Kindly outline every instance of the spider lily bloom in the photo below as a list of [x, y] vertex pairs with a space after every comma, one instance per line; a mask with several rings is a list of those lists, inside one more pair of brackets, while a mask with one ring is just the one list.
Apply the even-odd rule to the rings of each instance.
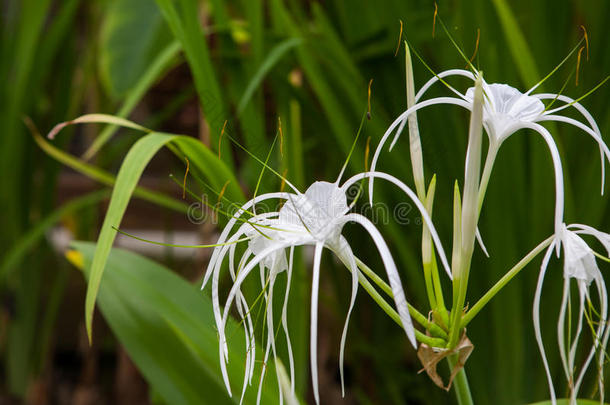
[[[264, 296], [267, 301], [267, 317], [268, 341], [264, 360], [268, 359], [269, 347], [276, 357], [272, 311], [273, 285], [277, 275], [286, 270], [289, 279], [284, 297], [284, 306], [282, 312], [282, 322], [286, 335], [286, 302], [288, 298], [293, 261], [293, 247], [309, 245], [315, 247], [312, 276], [310, 344], [310, 358], [313, 387], [315, 400], [319, 404], [317, 358], [317, 308], [322, 250], [326, 248], [332, 251], [346, 266], [352, 274], [352, 295], [341, 340], [340, 355], [340, 371], [343, 390], [343, 357], [349, 319], [354, 305], [358, 286], [358, 271], [355, 257], [348, 242], [342, 234], [343, 227], [348, 221], [361, 225], [371, 237], [380, 255], [387, 274], [397, 310], [409, 341], [416, 347], [417, 343], [407, 303], [396, 265], [381, 234], [372, 222], [362, 215], [350, 212], [346, 192], [350, 186], [366, 178], [378, 177], [395, 184], [411, 199], [420, 211], [423, 219], [429, 229], [444, 268], [451, 277], [451, 272], [438, 235], [425, 208], [411, 189], [393, 176], [379, 172], [366, 172], [352, 177], [340, 186], [338, 180], [334, 183], [320, 181], [313, 183], [303, 194], [294, 188], [294, 193], [272, 193], [259, 196], [243, 205], [226, 226], [218, 239], [224, 246], [218, 246], [213, 253], [204, 280], [203, 287], [212, 278], [212, 293], [215, 317], [219, 334], [219, 349], [221, 368], [227, 389], [231, 393], [226, 367], [228, 357], [225, 333], [225, 327], [234, 299], [241, 317], [247, 305], [241, 290], [241, 284], [257, 265], [261, 270], [261, 283], [269, 287]], [[285, 202], [277, 212], [261, 213], [250, 218], [232, 233], [235, 224], [248, 209], [260, 201], [279, 198]], [[221, 315], [218, 294], [218, 282], [224, 256], [229, 257], [229, 268], [234, 281]], [[236, 242], [245, 236], [249, 237], [248, 247], [240, 258], [237, 273], [234, 266]], [[247, 364], [244, 385], [252, 379], [254, 357], [250, 355], [246, 360]], [[254, 341], [254, 333], [251, 329], [246, 334], [251, 345]], [[290, 354], [291, 378], [294, 382], [294, 365]], [[286, 260], [285, 252], [290, 249], [290, 259]]]
[[[610, 161], [610, 151], [602, 139], [600, 131], [593, 117], [581, 104], [570, 98], [559, 94], [544, 93], [540, 94], [531, 94], [542, 82], [524, 93], [506, 84], [488, 84], [483, 79], [484, 107], [483, 124], [489, 138], [489, 147], [481, 179], [481, 185], [479, 193], [479, 210], [480, 210], [496, 156], [500, 147], [505, 140], [520, 129], [532, 129], [542, 136], [548, 147], [553, 160], [556, 182], [555, 232], [558, 233], [563, 222], [563, 186], [561, 162], [555, 141], [549, 131], [539, 123], [547, 121], [556, 121], [570, 124], [584, 131], [596, 141], [600, 149], [602, 170], [602, 194], [603, 192], [605, 157]], [[392, 133], [396, 131], [389, 150], [391, 150], [400, 136], [409, 116], [418, 110], [428, 106], [439, 104], [454, 104], [472, 111], [474, 88], [470, 87], [466, 92], [462, 93], [446, 83], [443, 79], [452, 76], [462, 76], [475, 81], [478, 75], [464, 69], [452, 69], [440, 73], [425, 83], [415, 96], [415, 103], [398, 117], [390, 126], [382, 138], [375, 152], [370, 169], [374, 171], [383, 146]], [[424, 100], [420, 100], [429, 88], [438, 81], [444, 82], [455, 97], [440, 97]], [[573, 106], [585, 119], [586, 123], [556, 113]], [[541, 100], [551, 99], [564, 104], [554, 109], [547, 109]], [[373, 182], [371, 181], [369, 187], [372, 195]]]
[[[598, 348], [601, 353], [599, 361], [599, 382], [601, 403], [604, 395], [602, 366], [605, 358], [605, 350], [608, 338], [607, 318], [608, 310], [608, 301], [607, 292], [603, 278], [597, 265], [594, 252], [579, 235], [588, 235], [597, 238], [604, 246], [610, 256], [610, 235], [603, 233], [585, 225], [576, 224], [567, 226], [563, 223], [559, 234], [555, 234], [555, 239], [548, 248], [543, 260], [534, 299], [533, 312], [534, 327], [536, 339], [542, 356], [550, 390], [552, 403], [557, 404], [554, 389], [541, 335], [540, 320], [540, 299], [545, 275], [551, 255], [554, 247], [563, 247], [564, 257], [564, 285], [557, 329], [560, 355], [570, 391], [570, 403], [575, 405], [577, 396], [585, 374]], [[575, 359], [585, 315], [594, 333], [593, 339], [594, 343], [575, 379]], [[579, 308], [576, 331], [572, 336], [571, 331], [570, 319], [566, 322], [565, 316], [571, 301], [570, 285], [572, 280], [576, 282], [578, 293]], [[586, 304], [591, 305], [589, 289], [594, 281], [597, 291], [600, 308], [597, 328], [592, 328], [593, 320], [586, 315]], [[566, 344], [566, 334], [570, 335], [568, 341], [573, 343]]]

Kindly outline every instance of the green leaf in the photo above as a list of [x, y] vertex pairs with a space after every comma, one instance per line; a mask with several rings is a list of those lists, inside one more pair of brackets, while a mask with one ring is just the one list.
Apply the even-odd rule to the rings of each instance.
[[169, 41], [171, 36], [157, 7], [151, 6], [150, 0], [113, 0], [108, 6], [101, 29], [101, 35], [99, 59], [99, 66], [102, 80], [108, 93], [117, 98], [126, 94], [138, 81], [147, 69], [159, 49], [164, 47]]
[[[209, 49], [206, 42], [199, 19], [199, 2], [195, 0], [156, 0], [157, 5], [175, 37], [180, 42], [193, 76], [200, 103], [206, 120], [210, 127], [210, 136], [211, 144], [215, 149], [226, 117], [226, 108], [222, 91], [213, 66]], [[222, 154], [232, 166], [228, 145], [222, 144]]]
[[[103, 184], [110, 186], [114, 185], [116, 179], [113, 175], [93, 165], [88, 164], [73, 156], [57, 148], [45, 140], [41, 135], [36, 132], [32, 132], [35, 141], [42, 150], [55, 159], [65, 165]], [[161, 193], [155, 192], [141, 187], [137, 187], [134, 192], [134, 196], [176, 211], [186, 213], [187, 209], [185, 204]]]
[[98, 242], [89, 280], [86, 299], [86, 323], [89, 340], [91, 340], [91, 326], [94, 306], [101, 279], [110, 250], [116, 236], [115, 228], [119, 228], [120, 224], [128, 203], [145, 168], [154, 155], [164, 146], [170, 143], [181, 151], [190, 161], [194, 170], [198, 171], [208, 178], [212, 186], [219, 191], [228, 180], [228, 184], [225, 195], [230, 199], [239, 201], [244, 199], [237, 181], [231, 172], [220, 159], [199, 141], [190, 137], [153, 132], [143, 137], [135, 143], [126, 156], [120, 168], [112, 194], [110, 203], [98, 238]]
[[[213, 327], [214, 321], [211, 300], [196, 287], [155, 262], [135, 254], [119, 249], [111, 249], [108, 260], [108, 270], [100, 286], [99, 301], [101, 312], [113, 331], [151, 386], [169, 404], [223, 404], [238, 403], [243, 379], [245, 350], [243, 328], [230, 318], [227, 328], [230, 332], [228, 374], [232, 383], [233, 397], [229, 398], [220, 374], [217, 333]], [[85, 242], [73, 242], [72, 246], [78, 252], [69, 252], [67, 256], [89, 276], [96, 245]], [[266, 404], [278, 404], [278, 391], [274, 370], [267, 373], [260, 402]], [[255, 371], [255, 377], [244, 398], [245, 404], [255, 404], [259, 372]]]

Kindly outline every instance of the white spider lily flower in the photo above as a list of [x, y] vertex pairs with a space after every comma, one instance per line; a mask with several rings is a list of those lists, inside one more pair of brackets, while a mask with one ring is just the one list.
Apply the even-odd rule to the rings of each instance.
[[[481, 189], [479, 200], [481, 204], [498, 150], [505, 140], [520, 129], [531, 129], [541, 135], [548, 147], [553, 160], [556, 184], [555, 232], [558, 233], [563, 222], [563, 176], [560, 158], [556, 144], [551, 134], [540, 123], [547, 121], [554, 121], [568, 123], [584, 131], [596, 141], [600, 149], [602, 172], [602, 195], [605, 175], [605, 164], [604, 155], [610, 162], [610, 151], [602, 138], [599, 128], [591, 115], [581, 104], [570, 98], [563, 95], [550, 93], [532, 94], [540, 83], [524, 93], [506, 84], [488, 84], [483, 79], [483, 90], [485, 94], [483, 124], [489, 138], [489, 148], [481, 180]], [[464, 69], [452, 69], [440, 73], [425, 83], [415, 96], [415, 103], [400, 115], [389, 127], [382, 138], [375, 152], [370, 170], [375, 170], [380, 154], [388, 138], [395, 132], [390, 151], [400, 136], [410, 116], [418, 110], [431, 105], [444, 104], [457, 105], [472, 111], [474, 87], [470, 87], [464, 94], [447, 84], [454, 97], [440, 97], [424, 100], [420, 100], [431, 86], [447, 77], [462, 76], [475, 81], [478, 75]], [[556, 114], [569, 107], [573, 107], [584, 117], [586, 124], [575, 119]], [[563, 103], [559, 107], [548, 110], [542, 101], [549, 99]], [[371, 180], [369, 193], [372, 194], [373, 182]]]
[[[541, 335], [540, 320], [540, 300], [545, 275], [553, 249], [558, 246], [563, 247], [564, 257], [564, 267], [563, 271], [564, 281], [563, 295], [561, 303], [557, 329], [560, 355], [570, 391], [570, 404], [575, 405], [577, 396], [585, 374], [597, 350], [601, 352], [598, 365], [600, 371], [604, 361], [609, 329], [607, 325], [608, 305], [607, 290], [601, 273], [597, 265], [594, 252], [579, 235], [589, 235], [598, 239], [604, 246], [610, 256], [610, 235], [585, 225], [575, 224], [567, 226], [563, 223], [560, 232], [548, 248], [542, 263], [535, 294], [533, 309], [534, 330], [538, 346], [541, 353], [549, 386], [552, 404], [556, 404], [556, 397]], [[582, 330], [586, 310], [585, 305], [590, 302], [589, 290], [594, 281], [600, 306], [598, 324], [593, 336], [594, 342], [576, 377], [575, 359]], [[568, 340], [571, 344], [566, 344], [566, 334], [573, 329], [566, 323], [565, 315], [570, 303], [570, 287], [571, 281], [575, 281], [579, 292], [578, 300], [579, 308], [576, 331]], [[603, 373], [599, 372], [598, 380], [600, 388], [601, 402], [603, 402], [604, 391], [603, 384]]]
[[[375, 177], [384, 179], [398, 186], [417, 206], [430, 232], [443, 266], [451, 278], [451, 271], [438, 235], [425, 208], [412, 190], [393, 176], [379, 172], [366, 172], [352, 177], [339, 187], [339, 179], [334, 183], [319, 181], [314, 183], [303, 193], [272, 193], [259, 196], [245, 203], [228, 223], [220, 236], [218, 243], [224, 243], [214, 249], [202, 287], [212, 278], [212, 298], [219, 337], [219, 349], [221, 369], [227, 390], [231, 392], [226, 366], [228, 355], [225, 333], [225, 327], [231, 306], [235, 299], [240, 317], [247, 308], [241, 289], [242, 283], [257, 265], [261, 270], [261, 283], [270, 289], [263, 295], [267, 301], [267, 345], [264, 357], [264, 365], [271, 350], [276, 357], [272, 307], [274, 281], [277, 275], [286, 270], [288, 279], [282, 314], [282, 324], [289, 343], [286, 316], [286, 303], [288, 299], [293, 262], [293, 247], [309, 245], [315, 247], [312, 276], [310, 344], [311, 373], [315, 400], [319, 404], [317, 357], [317, 328], [318, 296], [322, 250], [327, 247], [348, 267], [352, 275], [352, 294], [341, 340], [340, 355], [340, 372], [343, 392], [343, 362], [348, 323], [354, 305], [358, 287], [358, 271], [355, 257], [348, 242], [341, 234], [344, 225], [349, 222], [360, 224], [371, 237], [380, 255], [389, 280], [395, 304], [407, 336], [413, 346], [417, 347], [415, 334], [398, 270], [387, 245], [378, 229], [368, 218], [356, 213], [350, 213], [346, 193], [349, 187], [362, 179]], [[256, 203], [270, 199], [280, 199], [285, 202], [278, 211], [259, 214], [250, 218], [232, 233], [235, 224], [247, 210]], [[218, 295], [218, 281], [224, 256], [229, 256], [229, 266], [233, 280], [233, 285], [228, 295], [222, 315]], [[236, 243], [245, 236], [249, 238], [248, 247], [240, 258], [237, 273], [234, 268]], [[251, 382], [254, 366], [254, 356], [248, 353], [246, 360], [246, 372], [244, 378], [244, 387]], [[247, 321], [247, 344], [254, 345], [254, 332]], [[292, 353], [289, 353], [291, 386], [294, 390], [294, 368]], [[290, 248], [290, 259], [286, 260], [285, 251]]]

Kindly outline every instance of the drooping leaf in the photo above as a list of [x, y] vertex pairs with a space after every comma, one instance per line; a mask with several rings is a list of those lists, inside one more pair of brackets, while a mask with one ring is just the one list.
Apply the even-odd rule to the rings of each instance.
[[[207, 45], [199, 19], [199, 2], [195, 0], [180, 0], [176, 1], [166, 0], [156, 0], [157, 5], [171, 30], [176, 40], [180, 42], [191, 70], [205, 119], [210, 126], [210, 138], [212, 147], [216, 148], [223, 124], [227, 118], [225, 100], [212, 61], [209, 47]], [[232, 162], [227, 144], [222, 144], [221, 149], [228, 165], [232, 167]]]
[[[148, 259], [133, 253], [119, 249], [111, 249], [108, 258], [108, 270], [104, 275], [99, 292], [99, 306], [104, 317], [119, 340], [151, 386], [169, 404], [225, 404], [238, 403], [244, 374], [245, 344], [242, 327], [230, 318], [228, 325], [230, 332], [228, 373], [233, 386], [233, 398], [229, 397], [223, 383], [219, 366], [218, 339], [214, 324], [211, 300], [194, 285], [187, 282], [166, 268]], [[80, 268], [84, 270], [86, 278], [91, 275], [91, 265], [96, 249], [95, 243], [73, 242], [72, 246], [76, 251], [69, 252], [68, 257]], [[261, 404], [278, 404], [278, 390], [274, 371], [270, 371], [263, 386]], [[247, 390], [244, 404], [255, 404], [258, 379], [254, 378], [252, 386]], [[255, 376], [260, 375], [260, 370], [255, 370]], [[259, 346], [257, 353], [262, 352]]]
[[184, 136], [158, 133], [153, 132], [143, 137], [134, 144], [125, 158], [118, 173], [108, 209], [98, 239], [96, 254], [93, 260], [91, 274], [88, 285], [86, 301], [86, 322], [89, 339], [91, 339], [91, 325], [96, 296], [109, 252], [116, 236], [115, 228], [120, 227], [120, 223], [131, 197], [144, 170], [148, 163], [160, 149], [170, 143], [177, 147], [190, 161], [193, 167], [205, 176], [216, 190], [220, 190], [227, 182], [226, 197], [233, 201], [240, 201], [244, 198], [236, 179], [231, 172], [218, 157], [200, 142], [194, 138]]

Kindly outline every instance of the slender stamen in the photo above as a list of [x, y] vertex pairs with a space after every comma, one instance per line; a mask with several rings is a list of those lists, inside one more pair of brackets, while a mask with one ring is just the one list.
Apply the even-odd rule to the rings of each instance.
[[580, 47], [585, 37], [582, 37], [578, 42], [572, 49], [565, 58], [542, 79], [526, 92], [524, 95], [527, 96], [533, 92], [537, 88], [541, 85], [555, 73]]
[[436, 37], [435, 36], [435, 32], [436, 20], [438, 13], [438, 7], [435, 1], [434, 6], [435, 8], [433, 17], [432, 34], [432, 38]]
[[[245, 152], [252, 158], [260, 164], [266, 167], [266, 169], [278, 177], [283, 178], [281, 174], [279, 174], [276, 170], [269, 166], [259, 158], [251, 152], [244, 146], [242, 145], [234, 138], [227, 133], [224, 135], [234, 144]], [[298, 194], [299, 192], [298, 190], [291, 182], [284, 178], [287, 185], [291, 188]]]
[[400, 48], [401, 40], [402, 42], [403, 26], [403, 21], [401, 20], [399, 20], [400, 24], [400, 30], [398, 38], [398, 40], [395, 52], [394, 57], [396, 57]]
[[368, 171], [369, 165], [370, 144], [371, 137], [370, 135], [367, 139], [366, 143], [364, 160], [365, 170], [366, 171]]
[[190, 164], [188, 159], [185, 155], [186, 165], [186, 169], [183, 181], [182, 199], [185, 199], [185, 192], [186, 182], [187, 176], [189, 172]]
[[224, 243], [210, 244], [190, 245], [178, 244], [174, 244], [159, 242], [142, 238], [122, 230], [118, 228], [113, 226], [112, 228], [119, 233], [124, 235], [130, 238], [143, 242], [156, 245], [168, 247], [187, 248], [207, 248], [223, 246], [231, 245], [252, 239], [248, 237], [239, 239], [231, 242]]
[[281, 119], [278, 115], [278, 129], [280, 141], [280, 156], [283, 157], [283, 139], [284, 139], [282, 127]]
[[[346, 169], [353, 152], [354, 152], [357, 142], [364, 126], [365, 121], [365, 117], [367, 117], [368, 111], [364, 114], [363, 114], [356, 136], [352, 144], [349, 152], [335, 183], [338, 185]], [[372, 84], [372, 78], [370, 82]], [[370, 85], [369, 90], [370, 92]], [[369, 106], [370, 109], [370, 103]]]
[[462, 58], [463, 58], [469, 68], [470, 67], [476, 74], [477, 70], [475, 67], [471, 62], [462, 49], [457, 43], [449, 31], [441, 18], [439, 17], [438, 19], [441, 26], [456, 49]]
[[580, 27], [583, 31], [586, 47], [586, 59], [588, 62], [589, 58], [589, 44], [587, 32], [586, 27], [585, 29], [584, 25], [580, 25]]
[[577, 59], [576, 70], [575, 85], [578, 86], [579, 75], [580, 69], [580, 64], [582, 51], [583, 51], [585, 47], [584, 46], [580, 48], [578, 52]]
[[546, 114], [552, 114], [558, 111], [560, 111], [573, 105], [579, 102], [590, 95], [597, 90], [609, 80], [610, 80], [610, 75], [609, 75], [598, 84], [590, 90], [583, 95], [578, 98], [567, 104], [552, 110], [546, 112]]
[[227, 123], [227, 120], [225, 120], [222, 128], [221, 133], [219, 137], [218, 144], [218, 157], [220, 160], [221, 156], [221, 142], [223, 138], [225, 131]]
[[373, 81], [373, 79], [371, 78], [368, 85], [367, 98], [367, 118], [369, 121], [372, 117], [371, 112], [371, 88]]
[[217, 210], [221, 205], [221, 202], [227, 188], [230, 182], [230, 180], [227, 180], [224, 184], [219, 194], [218, 193], [218, 197], [216, 205], [217, 209], [216, 208], [215, 212], [217, 212]]
[[475, 49], [469, 61], [470, 62], [466, 64], [465, 68], [468, 68], [470, 64], [471, 65], [477, 54], [479, 46], [480, 36], [480, 28], [477, 28], [477, 33], [475, 45]]
[[[257, 193], [261, 183], [263, 174], [264, 174], [265, 168], [268, 167], [268, 163], [276, 142], [278, 137], [278, 135], [276, 135], [273, 140], [272, 144], [269, 151], [267, 155], [264, 163], [261, 169], [261, 171], [257, 180], [256, 186], [254, 191], [253, 198], [256, 198]], [[253, 205], [252, 208], [253, 212], [256, 213], [255, 205]], [[280, 134], [281, 132], [281, 125], [280, 127]]]

